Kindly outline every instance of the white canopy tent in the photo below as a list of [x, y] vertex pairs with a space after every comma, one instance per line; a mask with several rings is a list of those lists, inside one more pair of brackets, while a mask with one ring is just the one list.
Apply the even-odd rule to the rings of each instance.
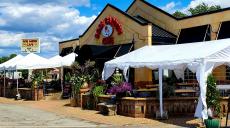
[[52, 56], [49, 60], [50, 62], [50, 66], [53, 67], [62, 67], [63, 65], [63, 57], [62, 57], [58, 55], [57, 55], [53, 57]]
[[55, 56], [49, 59], [50, 63], [50, 67], [61, 67], [61, 80], [62, 94], [63, 92], [63, 74], [64, 70], [63, 72], [63, 67], [67, 66], [71, 66], [72, 64], [75, 60], [75, 57], [78, 55], [75, 53], [71, 53], [67, 55], [63, 57], [62, 57], [58, 55]]
[[[69, 66], [75, 61], [75, 57], [78, 55], [74, 53], [71, 53], [63, 57], [62, 57], [58, 55], [51, 58], [49, 60], [45, 58], [39, 56], [33, 53], [31, 53], [26, 56], [18, 55], [10, 60], [7, 61], [7, 62], [0, 64], [0, 70], [16, 70], [16, 71], [20, 69], [40, 69], [53, 68], [58, 67]], [[17, 93], [18, 91], [18, 80], [17, 82]], [[4, 83], [5, 85], [5, 82]]]
[[63, 66], [71, 66], [72, 64], [75, 60], [75, 59], [78, 55], [75, 53], [71, 53], [63, 57], [63, 61], [62, 62]]
[[1, 64], [0, 65], [0, 70], [16, 70], [16, 63], [23, 58], [25, 57], [23, 56], [19, 54], [20, 55], [18, 55], [15, 57]]
[[49, 63], [48, 59], [41, 57], [33, 53], [31, 53], [29, 54], [22, 59], [17, 62], [16, 65], [16, 69], [44, 69], [50, 67], [50, 61]]
[[63, 67], [67, 66], [65, 67], [71, 66], [74, 61], [75, 61], [75, 57], [79, 56], [75, 53], [71, 53], [67, 55], [63, 57], [62, 57], [58, 55], [55, 56], [50, 58], [49, 60], [50, 62], [50, 67]]
[[225, 39], [221, 40], [216, 40], [212, 41], [202, 42], [183, 44], [174, 45], [154, 46], [146, 46], [141, 48], [122, 56], [112, 60], [105, 63], [104, 69], [102, 75], [103, 79], [106, 80], [112, 75], [116, 68], [123, 70], [123, 73], [127, 81], [127, 71], [130, 67], [137, 68], [146, 67], [152, 69], [159, 69], [159, 81], [160, 103], [160, 112], [162, 117], [163, 111], [162, 88], [162, 69], [168, 69], [173, 70], [178, 78], [183, 78], [183, 73], [186, 68], [189, 68], [192, 72], [196, 73], [196, 76], [199, 83], [200, 89], [200, 95], [198, 104], [196, 109], [195, 116], [197, 117], [201, 117], [204, 119], [208, 118], [207, 114], [206, 95], [206, 89], [207, 87], [206, 82], [208, 74], [210, 74], [215, 67], [220, 65], [226, 63], [230, 62], [230, 39]]
[[16, 70], [16, 63], [20, 60], [24, 58], [24, 56], [23, 56], [19, 54], [20, 55], [18, 55], [15, 57], [1, 64], [0, 65], [0, 70], [4, 70], [4, 97], [5, 95], [5, 87], [6, 85], [5, 84], [6, 70]]

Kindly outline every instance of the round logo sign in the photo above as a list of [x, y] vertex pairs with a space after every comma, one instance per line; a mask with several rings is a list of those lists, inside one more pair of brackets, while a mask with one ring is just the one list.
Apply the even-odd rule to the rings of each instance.
[[104, 37], [108, 37], [112, 35], [113, 31], [113, 30], [112, 26], [107, 24], [107, 25], [104, 26], [102, 30], [102, 34]]

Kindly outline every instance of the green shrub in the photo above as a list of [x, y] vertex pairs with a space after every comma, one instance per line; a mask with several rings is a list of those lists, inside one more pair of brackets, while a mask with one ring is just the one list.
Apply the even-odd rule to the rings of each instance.
[[216, 80], [213, 75], [210, 74], [207, 79], [207, 90], [206, 97], [207, 107], [209, 108], [213, 108], [215, 111], [216, 115], [220, 116], [221, 107], [220, 104], [220, 93], [218, 89], [216, 87]]

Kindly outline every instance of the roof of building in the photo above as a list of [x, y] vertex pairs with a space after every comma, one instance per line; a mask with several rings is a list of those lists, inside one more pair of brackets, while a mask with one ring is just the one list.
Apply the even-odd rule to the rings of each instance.
[[90, 25], [83, 34], [78, 37], [80, 37], [84, 36], [92, 25], [95, 23], [100, 16], [102, 13], [103, 15], [103, 12], [107, 9], [105, 8], [110, 7], [121, 13], [125, 16], [131, 19], [141, 25], [148, 25], [145, 23], [141, 22], [133, 17], [127, 13], [110, 4], [107, 4], [103, 10], [102, 11]]
[[79, 40], [79, 38], [74, 38], [76, 39], [72, 39], [59, 42], [59, 44], [66, 43], [72, 41]]
[[[205, 15], [217, 13], [230, 10], [230, 7], [226, 8], [218, 9], [220, 10], [212, 11], [208, 12], [195, 15], [188, 16], [180, 18], [178, 18], [163, 10], [151, 4], [144, 0], [138, 0], [141, 1], [147, 5], [155, 9], [168, 16], [176, 20], [181, 20], [191, 18]], [[130, 5], [126, 11], [127, 13], [128, 11], [134, 4], [137, 0], [134, 0], [132, 4]]]

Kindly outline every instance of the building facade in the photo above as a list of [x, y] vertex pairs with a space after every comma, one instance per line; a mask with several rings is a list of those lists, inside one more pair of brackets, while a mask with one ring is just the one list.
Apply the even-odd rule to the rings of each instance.
[[[127, 53], [131, 51], [147, 45], [160, 45], [177, 44], [197, 42], [213, 40], [219, 39], [230, 38], [230, 8], [227, 8], [216, 11], [183, 18], [177, 18], [166, 12], [143, 0], [134, 0], [125, 12], [122, 11], [112, 5], [108, 4], [82, 35], [79, 38], [71, 40], [63, 41], [59, 43], [59, 53], [63, 56], [71, 52], [75, 52], [85, 59], [94, 59], [103, 67], [104, 62]], [[151, 81], [153, 78], [152, 70], [144, 68], [133, 70], [133, 78], [135, 82], [140, 81]], [[230, 80], [230, 69], [226, 66], [218, 66], [213, 73], [219, 80]], [[192, 79], [196, 76], [189, 71], [185, 71], [185, 79]]]

